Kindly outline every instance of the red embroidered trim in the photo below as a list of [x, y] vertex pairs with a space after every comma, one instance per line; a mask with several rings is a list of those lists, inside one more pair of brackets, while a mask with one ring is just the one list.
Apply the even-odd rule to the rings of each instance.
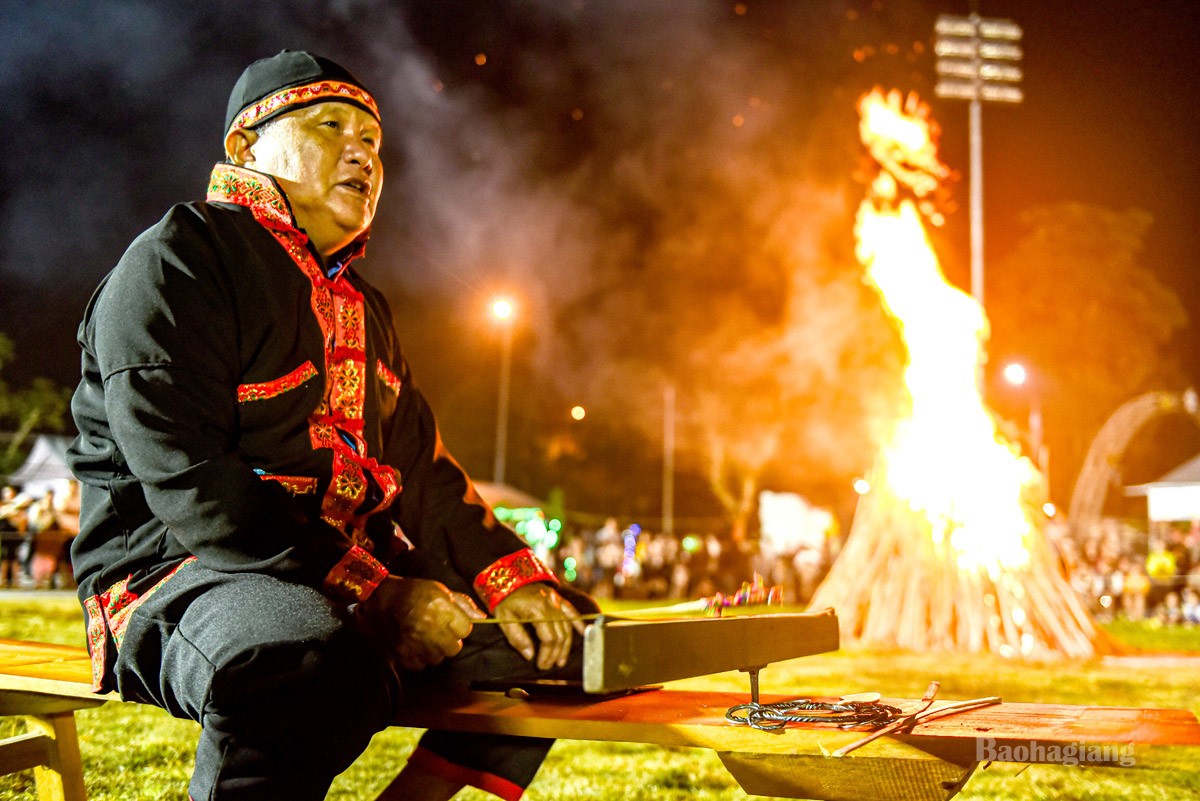
[[[367, 376], [365, 307], [363, 295], [340, 275], [331, 281], [306, 245], [307, 237], [297, 230], [284, 194], [270, 177], [242, 167], [222, 164], [213, 169], [208, 200], [248, 206], [258, 222], [266, 227], [312, 284], [311, 305], [325, 344], [325, 373], [327, 380], [323, 398], [309, 419], [310, 440], [314, 449], [321, 448], [333, 451], [332, 477], [322, 503], [322, 519], [344, 532], [360, 531], [367, 516], [390, 506], [399, 491], [399, 478], [393, 469], [365, 455], [368, 449], [362, 435]], [[238, 402], [271, 398], [296, 387], [319, 373], [310, 361], [292, 373], [275, 381], [239, 386]], [[317, 96], [310, 93], [324, 84], [284, 91], [263, 102], [300, 103]], [[364, 509], [368, 471], [385, 494], [381, 502]], [[360, 256], [366, 244], [363, 240], [349, 258]], [[303, 481], [291, 489], [307, 489], [307, 481]], [[353, 447], [342, 436], [351, 438]]]
[[398, 396], [401, 389], [401, 380], [386, 366], [382, 360], [377, 360], [376, 367], [376, 372], [378, 376], [390, 390]]
[[260, 223], [295, 229], [295, 224], [287, 201], [275, 183], [266, 175], [233, 164], [217, 164], [211, 174], [206, 199], [210, 202], [221, 202], [232, 203], [249, 208]]
[[365, 319], [364, 306], [361, 298], [347, 297], [339, 294], [335, 299], [337, 314], [337, 344], [341, 347], [358, 352], [365, 352]]
[[139, 596], [128, 590], [128, 577], [116, 584], [100, 596], [110, 632], [118, 649], [121, 647], [127, 624], [132, 613], [138, 608], [169, 580], [187, 565], [197, 561], [197, 557], [193, 556], [184, 560], [159, 581]]
[[373, 473], [384, 494], [384, 500], [380, 503], [379, 508], [388, 508], [402, 489], [399, 471], [386, 466], [381, 466], [381, 468]]
[[140, 596], [128, 590], [129, 577], [124, 578], [99, 595], [94, 595], [84, 600], [84, 606], [87, 613], [87, 643], [92, 665], [92, 690], [98, 692], [102, 689], [107, 663], [107, 640], [110, 634], [117, 649], [121, 646], [128, 621], [134, 611], [183, 568], [197, 559], [193, 556], [184, 560], [159, 581]]
[[[400, 489], [399, 478], [393, 469], [366, 455], [367, 447], [363, 437], [367, 371], [365, 347], [366, 335], [364, 297], [346, 279], [327, 279], [298, 232], [268, 228], [312, 284], [311, 306], [325, 343], [325, 397], [308, 419], [312, 447], [332, 450], [332, 477], [321, 504], [323, 521], [353, 536], [362, 531], [366, 517], [391, 505]], [[364, 507], [369, 472], [385, 496], [379, 503]]]
[[84, 605], [87, 615], [87, 645], [91, 661], [92, 671], [92, 692], [101, 692], [107, 664], [107, 631], [99, 595], [94, 595], [84, 599]]
[[[310, 439], [314, 449], [320, 448], [333, 449], [334, 447], [335, 434], [332, 426], [326, 423], [320, 422], [312, 422], [310, 425]], [[324, 416], [328, 411], [324, 408], [319, 408], [314, 416]]]
[[330, 405], [334, 414], [352, 421], [359, 421], [363, 418], [364, 387], [366, 367], [364, 362], [353, 358], [347, 358], [330, 364]]
[[265, 382], [238, 385], [237, 396], [239, 403], [268, 399], [275, 397], [298, 387], [310, 379], [318, 375], [317, 370], [310, 360], [283, 377]]
[[552, 571], [543, 564], [530, 549], [526, 548], [498, 559], [482, 571], [474, 580], [474, 588], [491, 612], [511, 592], [525, 585], [540, 581], [547, 581], [557, 584], [557, 580]]
[[505, 801], [519, 801], [526, 789], [502, 777], [483, 771], [466, 767], [450, 761], [426, 748], [418, 746], [409, 757], [408, 764], [422, 769], [427, 772], [444, 777], [464, 785], [469, 785], [497, 796]]
[[325, 578], [324, 585], [333, 595], [359, 602], [365, 601], [388, 574], [386, 568], [362, 547], [354, 545], [334, 567]]
[[264, 118], [289, 106], [309, 103], [325, 98], [332, 98], [338, 100], [349, 100], [366, 107], [378, 121], [380, 117], [376, 103], [370, 94], [361, 88], [346, 83], [334, 81], [323, 81], [303, 86], [288, 88], [267, 97], [240, 113], [231, 125], [229, 130], [252, 127]]
[[365, 498], [367, 488], [367, 484], [362, 467], [350, 458], [349, 449], [339, 438], [335, 438], [333, 451], [332, 478], [322, 503], [322, 519], [339, 530], [343, 530]]
[[318, 481], [315, 477], [303, 476], [291, 476], [268, 474], [261, 474], [260, 479], [274, 481], [282, 485], [291, 495], [307, 495], [317, 493]]

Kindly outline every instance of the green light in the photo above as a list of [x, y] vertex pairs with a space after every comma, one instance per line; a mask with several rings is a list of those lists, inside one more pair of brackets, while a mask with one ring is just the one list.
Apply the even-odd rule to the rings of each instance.
[[699, 538], [693, 535], [688, 535], [683, 538], [681, 545], [683, 549], [688, 552], [694, 552], [699, 549], [701, 543], [700, 542]]
[[551, 531], [544, 536], [543, 540], [546, 547], [551, 549], [556, 547], [559, 541], [558, 533]]
[[528, 538], [533, 542], [542, 542], [546, 537], [548, 532], [543, 519], [540, 517], [534, 517], [524, 523]]
[[574, 582], [577, 577], [577, 572], [573, 569], [566, 569], [564, 572], [564, 578], [569, 582]]
[[564, 558], [563, 563], [564, 569], [569, 572], [575, 571], [577, 564], [577, 560], [573, 557], [568, 557]]
[[560, 520], [556, 519], [551, 519], [548, 523], [548, 528], [552, 531], [557, 532], [561, 530], [562, 524]]

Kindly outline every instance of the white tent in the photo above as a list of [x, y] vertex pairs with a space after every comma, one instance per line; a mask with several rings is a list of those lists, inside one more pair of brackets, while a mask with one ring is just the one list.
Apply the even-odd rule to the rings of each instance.
[[8, 483], [19, 486], [26, 494], [36, 497], [43, 495], [47, 489], [54, 489], [57, 494], [65, 492], [69, 482], [74, 479], [66, 461], [66, 452], [73, 439], [67, 436], [39, 435], [35, 439], [30, 454], [22, 465], [7, 478]]
[[1148, 516], [1151, 522], [1166, 522], [1200, 520], [1200, 454], [1153, 482], [1126, 488], [1127, 495], [1143, 495], [1147, 496]]
[[509, 485], [480, 481], [474, 481], [474, 485], [484, 501], [494, 508], [501, 507], [510, 509], [533, 508], [540, 508], [544, 506], [543, 502], [531, 495]]

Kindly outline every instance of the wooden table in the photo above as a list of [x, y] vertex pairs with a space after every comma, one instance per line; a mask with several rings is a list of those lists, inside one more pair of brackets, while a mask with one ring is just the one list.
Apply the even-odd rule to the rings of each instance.
[[[864, 736], [864, 732], [841, 731], [826, 724], [790, 724], [781, 732], [765, 732], [729, 724], [724, 716], [728, 707], [748, 701], [748, 694], [662, 689], [609, 698], [588, 695], [519, 699], [500, 692], [469, 693], [458, 699], [414, 700], [393, 723], [401, 726], [585, 740], [633, 742], [714, 749], [747, 794], [840, 801], [937, 801], [954, 797], [981, 760], [1063, 764], [1063, 748], [1072, 748], [1083, 764], [1129, 768], [1176, 767], [1200, 759], [1200, 724], [1189, 710], [1009, 703], [962, 713], [915, 726], [910, 732], [885, 736], [839, 759], [828, 754]], [[34, 732], [0, 741], [0, 774], [34, 768], [40, 801], [86, 801], [73, 711], [96, 706], [116, 698], [90, 693], [91, 667], [82, 648], [0, 640], [0, 715], [24, 715], [32, 722]], [[906, 711], [918, 708], [916, 699], [882, 699]], [[763, 696], [762, 701], [784, 700], [782, 696]]]

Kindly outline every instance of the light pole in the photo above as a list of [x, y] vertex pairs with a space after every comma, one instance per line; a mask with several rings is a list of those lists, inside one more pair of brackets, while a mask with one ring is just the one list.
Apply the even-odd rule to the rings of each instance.
[[674, 536], [674, 489], [676, 418], [676, 387], [672, 384], [668, 384], [664, 387], [663, 466], [662, 489], [662, 525], [663, 533]]
[[515, 309], [513, 302], [509, 298], [501, 296], [494, 299], [491, 305], [491, 315], [500, 324], [501, 342], [501, 361], [499, 383], [499, 393], [496, 430], [495, 457], [493, 475], [493, 481], [498, 484], [503, 484], [505, 480], [508, 411], [510, 390], [514, 315]]
[[934, 90], [939, 97], [969, 100], [970, 200], [971, 288], [973, 297], [982, 307], [984, 300], [982, 151], [982, 102], [1021, 103], [1024, 94], [1016, 84], [1024, 77], [1017, 63], [1024, 55], [1018, 44], [1023, 34], [1021, 28], [1011, 20], [981, 17], [977, 12], [978, 0], [972, 0], [970, 16], [940, 15], [935, 23], [938, 82]]
[[1029, 405], [1028, 426], [1031, 454], [1040, 471], [1048, 482], [1048, 468], [1049, 454], [1044, 442], [1043, 420], [1040, 399], [1040, 393], [1036, 387], [1030, 386], [1031, 382], [1028, 370], [1020, 362], [1009, 362], [1003, 369], [1004, 379], [1014, 387], [1028, 387], [1027, 394]]

